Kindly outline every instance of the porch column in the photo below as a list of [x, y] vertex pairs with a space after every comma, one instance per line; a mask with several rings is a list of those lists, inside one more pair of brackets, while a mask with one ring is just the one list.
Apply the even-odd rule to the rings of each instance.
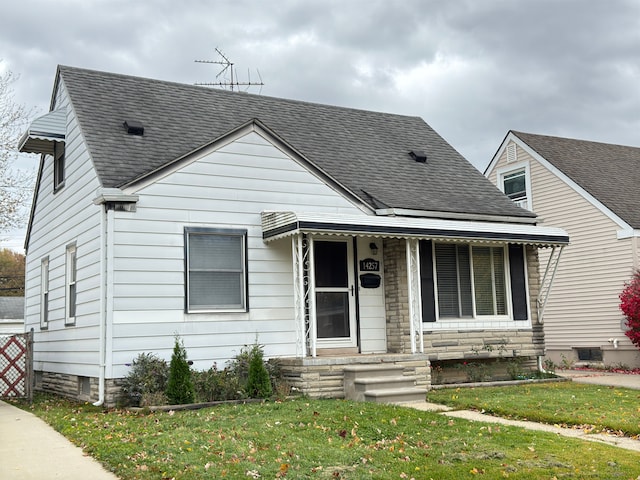
[[315, 335], [315, 316], [310, 314], [313, 310], [313, 305], [310, 304], [310, 292], [313, 291], [310, 283], [311, 279], [310, 264], [311, 260], [310, 255], [311, 250], [309, 240], [303, 233], [292, 236], [293, 281], [294, 293], [294, 309], [296, 333], [296, 354], [300, 357], [305, 357], [309, 355], [316, 356]]
[[408, 289], [408, 296], [410, 328], [411, 349], [411, 353], [424, 352], [423, 332], [422, 328], [421, 307], [420, 263], [419, 254], [419, 240], [407, 238], [406, 243], [407, 275]]

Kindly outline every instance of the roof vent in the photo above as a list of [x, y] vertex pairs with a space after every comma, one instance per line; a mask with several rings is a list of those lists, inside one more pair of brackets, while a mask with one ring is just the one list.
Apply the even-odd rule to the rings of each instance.
[[134, 120], [128, 120], [123, 123], [123, 125], [128, 134], [133, 135], [142, 136], [144, 133], [144, 127], [142, 123]]
[[422, 151], [417, 150], [413, 150], [409, 152], [409, 154], [414, 161], [421, 163], [426, 163], [427, 159], [427, 158], [426, 154]]

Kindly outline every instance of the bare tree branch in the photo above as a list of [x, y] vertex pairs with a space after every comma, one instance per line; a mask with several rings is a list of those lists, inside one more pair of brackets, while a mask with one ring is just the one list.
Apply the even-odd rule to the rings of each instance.
[[8, 70], [0, 74], [0, 233], [22, 226], [26, 218], [26, 205], [30, 199], [33, 182], [33, 172], [26, 171], [15, 168], [15, 162], [18, 157], [17, 145], [21, 134], [26, 130], [32, 111], [28, 111], [23, 105], [16, 103], [12, 86], [18, 77]]

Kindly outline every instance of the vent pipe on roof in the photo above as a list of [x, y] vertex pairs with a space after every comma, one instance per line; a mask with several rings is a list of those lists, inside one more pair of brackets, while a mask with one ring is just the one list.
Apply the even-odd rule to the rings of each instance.
[[417, 150], [413, 150], [409, 152], [409, 154], [414, 161], [421, 163], [426, 163], [427, 159], [426, 153], [422, 151]]
[[134, 120], [128, 120], [123, 123], [123, 125], [128, 134], [133, 135], [142, 136], [144, 133], [144, 127], [142, 123]]

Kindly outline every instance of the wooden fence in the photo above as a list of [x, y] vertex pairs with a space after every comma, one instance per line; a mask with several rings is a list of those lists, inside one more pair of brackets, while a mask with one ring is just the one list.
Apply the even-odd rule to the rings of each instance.
[[7, 336], [0, 336], [0, 398], [24, 398], [32, 400], [33, 390], [33, 328], [30, 332], [22, 334], [18, 334]]

